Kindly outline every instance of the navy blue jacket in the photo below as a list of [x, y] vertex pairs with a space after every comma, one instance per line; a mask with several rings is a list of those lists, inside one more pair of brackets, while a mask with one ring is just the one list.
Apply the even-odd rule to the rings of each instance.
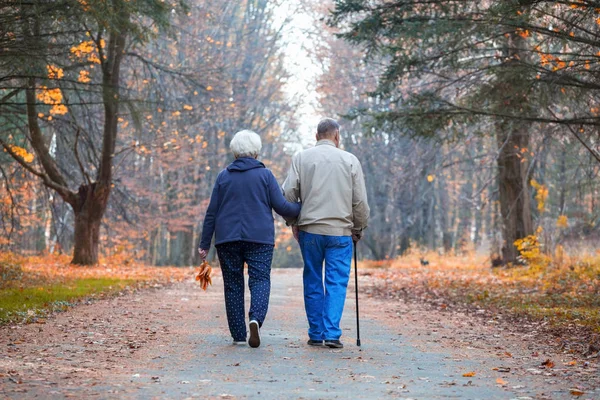
[[220, 172], [215, 183], [204, 221], [200, 249], [209, 249], [213, 233], [216, 235], [215, 245], [236, 241], [243, 241], [264, 244], [274, 245], [274, 220], [272, 210], [287, 218], [294, 218], [299, 215], [301, 207], [300, 203], [291, 203], [284, 199], [282, 191], [273, 174], [264, 164], [254, 158], [238, 158], [224, 170]]

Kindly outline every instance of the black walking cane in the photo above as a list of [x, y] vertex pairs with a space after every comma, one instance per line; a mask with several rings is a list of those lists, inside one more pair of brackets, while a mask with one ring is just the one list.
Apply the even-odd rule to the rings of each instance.
[[354, 242], [354, 256], [355, 278], [355, 287], [356, 309], [356, 314], [357, 336], [357, 346], [360, 347], [361, 345], [360, 335], [359, 316], [359, 307], [358, 288], [358, 284], [357, 261], [357, 243], [359, 242]]

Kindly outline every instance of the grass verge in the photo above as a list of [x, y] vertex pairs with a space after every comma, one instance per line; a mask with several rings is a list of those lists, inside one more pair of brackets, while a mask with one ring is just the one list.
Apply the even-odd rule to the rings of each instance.
[[34, 322], [45, 317], [51, 312], [62, 311], [73, 305], [79, 300], [111, 294], [120, 291], [135, 282], [131, 280], [124, 280], [116, 278], [83, 278], [45, 285], [22, 288], [8, 288], [0, 289], [0, 324], [12, 322]]
[[62, 311], [82, 300], [92, 298], [101, 298], [121, 291], [129, 287], [161, 287], [166, 284], [193, 278], [195, 269], [191, 268], [161, 267], [153, 267], [115, 259], [103, 259], [99, 265], [82, 267], [69, 265], [70, 257], [53, 255], [26, 257], [7, 253], [0, 253], [0, 325], [13, 322], [40, 322], [52, 312]]

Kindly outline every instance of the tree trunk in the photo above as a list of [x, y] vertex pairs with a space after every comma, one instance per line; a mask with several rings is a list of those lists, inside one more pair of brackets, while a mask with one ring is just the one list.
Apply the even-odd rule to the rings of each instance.
[[[517, 261], [518, 252], [514, 245], [515, 240], [525, 237], [533, 233], [533, 224], [530, 203], [530, 197], [528, 177], [529, 129], [529, 124], [514, 120], [499, 120], [496, 125], [497, 144], [499, 151], [497, 160], [500, 210], [503, 224], [503, 239], [502, 254], [504, 264], [513, 263]], [[507, 68], [499, 74], [496, 89], [497, 108], [504, 113], [513, 115], [522, 114], [529, 105], [527, 99], [527, 79], [529, 71], [520, 67], [520, 62], [529, 56], [522, 51], [527, 45], [522, 37], [517, 33], [511, 33], [507, 38], [505, 54]]]
[[498, 133], [498, 144], [501, 150], [497, 161], [498, 167], [499, 194], [500, 208], [503, 224], [503, 239], [502, 254], [504, 263], [513, 263], [517, 261], [518, 252], [514, 245], [515, 240], [523, 238], [533, 233], [533, 226], [530, 203], [530, 196], [528, 184], [528, 163], [523, 161], [520, 150], [529, 146], [527, 127], [519, 129], [512, 129], [508, 128]]
[[89, 185], [80, 185], [78, 202], [73, 205], [75, 217], [74, 242], [74, 253], [72, 264], [81, 265], [94, 265], [98, 263], [98, 257], [99, 237], [101, 221], [107, 206], [110, 189], [96, 183]]
[[80, 212], [75, 214], [74, 247], [74, 252], [72, 264], [83, 265], [94, 265], [98, 263], [98, 257], [99, 235], [101, 220], [93, 220], [87, 212]]

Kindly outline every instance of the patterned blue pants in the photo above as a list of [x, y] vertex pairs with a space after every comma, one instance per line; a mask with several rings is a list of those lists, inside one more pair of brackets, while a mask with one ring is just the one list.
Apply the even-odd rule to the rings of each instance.
[[236, 241], [222, 244], [217, 246], [218, 255], [221, 266], [224, 283], [224, 291], [227, 317], [230, 331], [234, 341], [241, 341], [246, 340], [247, 334], [245, 318], [244, 287], [244, 262], [248, 265], [249, 278], [248, 283], [251, 296], [249, 315], [249, 320], [256, 320], [261, 327], [267, 315], [270, 293], [270, 273], [274, 246], [242, 241]]

